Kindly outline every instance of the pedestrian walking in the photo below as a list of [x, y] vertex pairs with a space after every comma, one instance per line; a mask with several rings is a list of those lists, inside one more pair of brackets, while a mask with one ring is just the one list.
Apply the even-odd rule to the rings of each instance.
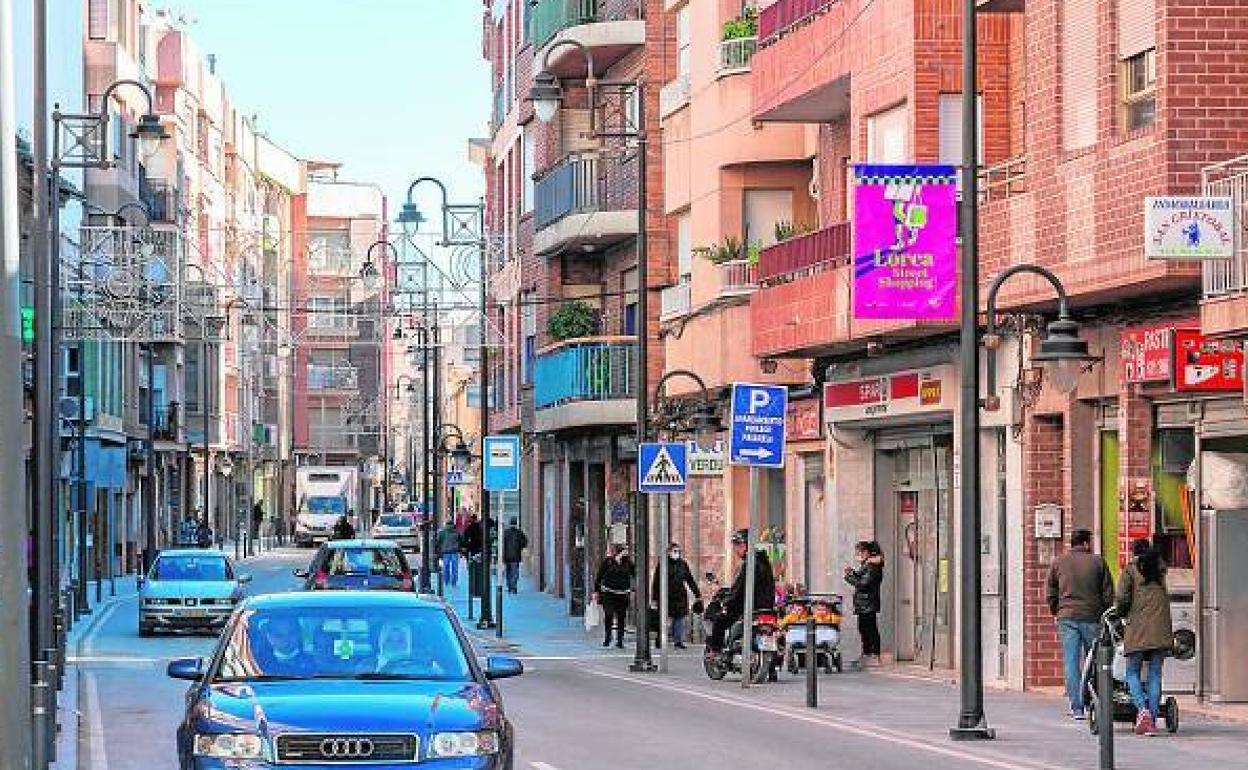
[[857, 620], [863, 655], [860, 662], [863, 666], [878, 666], [880, 662], [880, 650], [881, 644], [877, 616], [881, 608], [881, 588], [885, 562], [882, 550], [877, 542], [863, 540], [855, 545], [855, 555], [859, 562], [858, 567], [846, 566], [844, 573], [845, 581], [854, 587], [853, 610]]
[[[1166, 576], [1166, 567], [1157, 549], [1147, 540], [1136, 540], [1132, 546], [1132, 560], [1122, 572], [1117, 589], [1116, 608], [1126, 621], [1123, 649], [1127, 657], [1126, 683], [1137, 711], [1135, 734], [1150, 736], [1155, 735], [1155, 723], [1161, 704], [1163, 662], [1173, 645], [1173, 630]], [[1148, 663], [1147, 686], [1142, 682], [1142, 669]]]
[[616, 632], [616, 648], [623, 648], [624, 627], [633, 589], [632, 584], [635, 569], [627, 548], [620, 544], [613, 544], [608, 555], [602, 561], [597, 571], [592, 599], [602, 605], [604, 620], [604, 638], [603, 647], [608, 647], [611, 643], [613, 626]]
[[[667, 603], [668, 617], [671, 623], [671, 637], [676, 648], [686, 649], [685, 641], [690, 604], [689, 595], [691, 591], [695, 599], [693, 610], [700, 612], [701, 594], [689, 564], [683, 559], [681, 547], [675, 542], [669, 544], [667, 563], [668, 594]], [[656, 565], [651, 582], [651, 596], [660, 597], [661, 577], [660, 567]], [[660, 632], [656, 623], [655, 633]]]
[[1056, 620], [1058, 633], [1062, 644], [1065, 685], [1071, 718], [1078, 720], [1085, 719], [1086, 710], [1081, 679], [1083, 662], [1098, 636], [1100, 618], [1113, 601], [1113, 587], [1110, 572], [1102, 557], [1092, 552], [1092, 533], [1086, 529], [1076, 529], [1070, 537], [1070, 549], [1052, 564], [1047, 578], [1047, 600], [1050, 611]]
[[518, 583], [523, 552], [527, 547], [528, 543], [527, 537], [518, 525], [518, 519], [512, 518], [503, 536], [503, 555], [508, 593], [518, 594]]
[[263, 505], [261, 501], [257, 500], [254, 504], [252, 510], [252, 535], [253, 541], [258, 541], [260, 537], [265, 516]]
[[347, 515], [343, 514], [339, 518], [333, 529], [333, 539], [338, 540], [348, 540], [355, 538], [355, 528], [352, 524]]
[[458, 582], [459, 561], [462, 544], [462, 536], [449, 518], [437, 535], [437, 546], [441, 564], [443, 586], [456, 587]]
[[196, 534], [195, 541], [199, 548], [209, 548], [213, 545], [214, 539], [213, 532], [206, 519], [200, 521]]

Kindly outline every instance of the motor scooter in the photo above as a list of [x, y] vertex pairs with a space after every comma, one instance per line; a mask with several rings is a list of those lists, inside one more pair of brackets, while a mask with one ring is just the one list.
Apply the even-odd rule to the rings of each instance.
[[[703, 621], [708, 640], [703, 659], [705, 672], [713, 680], [721, 680], [729, 673], [742, 673], [743, 624], [741, 620], [735, 621], [728, 633], [722, 650], [717, 653], [710, 648], [710, 639], [714, 622], [724, 614], [727, 600], [731, 593], [731, 587], [722, 585], [713, 573], [707, 573], [706, 578], [716, 589], [705, 609]], [[751, 649], [748, 659], [750, 681], [757, 684], [775, 680], [780, 661], [779, 648], [779, 616], [775, 609], [761, 609], [754, 612]]]

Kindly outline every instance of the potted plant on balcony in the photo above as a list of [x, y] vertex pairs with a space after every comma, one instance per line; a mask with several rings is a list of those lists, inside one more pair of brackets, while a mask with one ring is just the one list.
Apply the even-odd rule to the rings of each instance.
[[815, 227], [808, 223], [796, 223], [786, 220], [780, 220], [775, 223], [774, 236], [777, 243], [783, 242], [809, 233], [814, 231]]
[[747, 260], [752, 264], [757, 264], [761, 247], [761, 243], [744, 241], [733, 236], [727, 236], [722, 243], [713, 244], [709, 246], [694, 248], [694, 253], [717, 265], [732, 261]]
[[747, 38], [756, 37], [758, 30], [758, 10], [751, 6], [743, 10], [741, 17], [725, 22], [722, 31], [722, 40], [726, 41]]
[[571, 339], [593, 336], [599, 332], [601, 318], [600, 313], [585, 302], [577, 300], [563, 303], [550, 317], [548, 323], [548, 332], [552, 339], [562, 342]]

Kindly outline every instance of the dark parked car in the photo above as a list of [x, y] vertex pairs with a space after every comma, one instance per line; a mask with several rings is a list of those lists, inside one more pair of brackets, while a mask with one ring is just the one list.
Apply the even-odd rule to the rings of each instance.
[[323, 770], [334, 767], [393, 768], [410, 765], [487, 770], [513, 769], [513, 731], [494, 680], [522, 674], [522, 663], [511, 657], [490, 657], [481, 665], [455, 615], [441, 601], [400, 592], [327, 592], [271, 594], [245, 600], [227, 626], [212, 657], [174, 660], [168, 667], [169, 676], [194, 682], [186, 697], [186, 709], [176, 737], [181, 770], [296, 768]]
[[294, 575], [304, 579], [304, 590], [389, 590], [412, 591], [414, 586], [412, 572], [402, 548], [393, 541], [358, 539], [331, 541], [322, 545], [313, 558], [308, 568], [295, 570]]

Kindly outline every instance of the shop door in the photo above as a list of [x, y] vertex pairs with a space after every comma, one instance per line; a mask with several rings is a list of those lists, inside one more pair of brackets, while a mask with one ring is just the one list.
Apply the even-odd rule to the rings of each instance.
[[587, 577], [588, 567], [586, 549], [587, 515], [587, 495], [585, 470], [583, 462], [572, 462], [568, 464], [570, 496], [568, 556], [569, 591], [569, 613], [573, 616], [583, 616], [586, 599]]
[[952, 662], [950, 559], [951, 550], [951, 438], [945, 434], [929, 438], [927, 445], [909, 445], [885, 451], [886, 465], [892, 468], [890, 489], [885, 490], [889, 505], [882, 511], [892, 516], [891, 527], [881, 527], [881, 535], [891, 532], [892, 543], [881, 542], [887, 558], [886, 570], [895, 570], [891, 605], [883, 608], [886, 613], [891, 611], [896, 658], [900, 661], [912, 661], [932, 666], [950, 667]]
[[543, 552], [541, 561], [544, 575], [543, 588], [548, 589], [556, 585], [556, 571], [558, 563], [556, 556], [556, 526], [557, 496], [559, 492], [556, 464], [547, 462], [542, 464], [542, 510], [543, 522], [542, 527], [543, 539], [542, 546]]

